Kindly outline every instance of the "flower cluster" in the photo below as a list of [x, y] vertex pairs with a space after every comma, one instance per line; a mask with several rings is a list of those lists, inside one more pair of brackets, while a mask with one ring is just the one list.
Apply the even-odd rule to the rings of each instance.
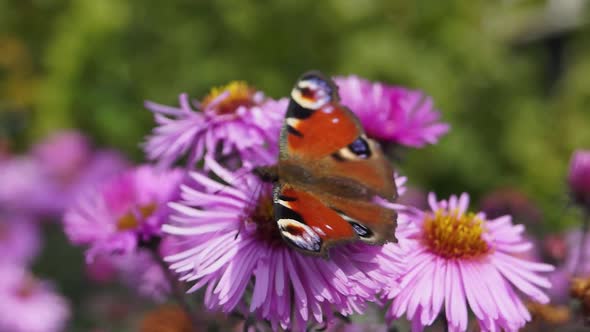
[[[325, 258], [296, 250], [285, 241], [275, 214], [275, 205], [286, 201], [254, 170], [277, 163], [280, 149], [279, 136], [285, 121], [288, 98], [273, 99], [243, 82], [234, 82], [214, 90], [199, 100], [190, 100], [187, 94], [181, 94], [178, 108], [147, 102], [146, 107], [155, 114], [156, 126], [143, 145], [148, 159], [158, 163], [157, 167], [148, 164], [127, 169], [91, 188], [79, 192], [64, 217], [64, 229], [72, 243], [87, 247], [86, 257], [89, 264], [109, 264], [145, 293], [163, 298], [186, 284], [188, 295], [201, 289], [206, 309], [244, 318], [244, 330], [253, 321], [266, 324], [273, 330], [304, 331], [313, 326], [331, 330], [364, 330], [370, 325], [352, 324], [343, 327], [340, 318], [362, 313], [373, 303], [386, 310], [385, 316], [391, 325], [406, 316], [415, 332], [444, 319], [450, 331], [467, 331], [470, 312], [483, 331], [517, 331], [532, 319], [524, 300], [546, 303], [549, 299], [545, 292], [551, 286], [546, 274], [554, 267], [536, 262], [529, 253], [533, 244], [524, 236], [524, 226], [513, 224], [510, 215], [500, 215], [488, 218], [485, 214], [468, 211], [469, 196], [465, 194], [438, 201], [433, 193], [428, 196], [429, 209], [407, 204], [421, 201], [415, 197], [390, 202], [391, 197], [381, 197], [373, 202], [397, 213], [396, 242], [374, 245], [354, 241], [330, 247]], [[354, 76], [334, 78], [341, 103], [356, 113], [372, 144], [398, 145], [417, 148], [436, 143], [451, 127], [442, 122], [431, 98], [420, 91], [368, 81]], [[173, 315], [186, 326], [197, 322], [185, 299], [195, 297], [187, 295], [180, 299], [187, 316], [176, 308]], [[62, 162], [46, 163], [59, 174], [71, 174], [70, 168], [85, 162], [64, 157]], [[399, 195], [404, 195], [407, 178], [391, 174]], [[38, 147], [38, 158], [53, 155], [46, 147]], [[71, 150], [85, 150], [82, 144], [67, 147]], [[385, 330], [386, 326], [377, 324], [369, 328]], [[183, 168], [174, 168], [179, 161], [186, 161]], [[33, 248], [22, 248], [23, 258]], [[365, 234], [371, 230], [354, 229]], [[292, 117], [288, 125], [298, 122]]]
[[439, 122], [440, 115], [433, 107], [432, 98], [419, 91], [397, 86], [390, 86], [380, 83], [376, 83], [354, 76], [334, 78], [337, 85], [338, 85], [343, 104], [347, 106], [354, 111], [361, 121], [369, 136], [384, 142], [390, 142], [411, 147], [422, 147], [427, 144], [435, 144], [440, 137], [448, 132], [451, 127], [447, 124]]
[[[263, 163], [269, 163], [279, 151], [277, 143], [280, 127], [287, 104], [287, 99], [274, 100], [244, 83], [238, 81], [219, 88], [213, 88], [210, 93], [200, 101], [191, 101], [186, 93], [180, 95], [178, 108], [147, 102], [146, 107], [154, 113], [157, 126], [144, 145], [148, 159], [157, 161], [162, 165], [168, 166], [183, 157], [187, 158], [190, 166], [208, 155], [235, 161], [236, 154], [240, 157], [237, 161], [257, 160]], [[260, 149], [261, 145], [266, 149]]]
[[121, 273], [122, 277], [137, 288], [140, 293], [156, 298], [162, 298], [171, 288], [166, 282], [165, 272], [159, 263], [165, 251], [163, 247], [161, 226], [169, 218], [170, 208], [166, 204], [178, 196], [178, 188], [184, 176], [184, 172], [178, 169], [168, 170], [158, 170], [151, 166], [145, 165], [129, 169], [80, 194], [77, 200], [64, 216], [64, 227], [66, 234], [73, 244], [89, 247], [86, 253], [87, 261], [92, 264], [94, 260], [106, 257], [113, 268]]
[[347, 315], [361, 311], [368, 301], [377, 301], [380, 290], [389, 288], [390, 292], [398, 291], [397, 280], [403, 271], [403, 250], [392, 243], [381, 247], [358, 244], [343, 246], [330, 251], [330, 260], [308, 256], [292, 249], [282, 240], [273, 217], [271, 187], [252, 175], [238, 177], [211, 159], [208, 163], [215, 175], [229, 185], [225, 185], [197, 172], [191, 173], [191, 182], [183, 187], [181, 201], [172, 205], [176, 213], [172, 215], [170, 223], [163, 226], [166, 233], [186, 238], [187, 249], [168, 257], [172, 268], [183, 275], [182, 279], [195, 282], [190, 291], [206, 287], [205, 304], [208, 308], [231, 312], [239, 306], [247, 293], [251, 292], [251, 299], [244, 310], [248, 310], [260, 318], [270, 321], [273, 326], [305, 330], [307, 322], [322, 323], [336, 313]]
[[580, 205], [587, 209], [590, 209], [590, 151], [586, 150], [581, 150], [574, 153], [571, 160], [569, 174], [567, 179], [571, 194], [572, 199], [575, 203]]
[[[538, 273], [552, 270], [551, 266], [525, 261], [517, 253], [530, 249], [531, 245], [522, 235], [522, 227], [512, 225], [508, 215], [487, 221], [484, 214], [467, 213], [468, 196], [452, 197], [449, 202], [430, 200], [432, 212], [423, 212], [413, 208], [401, 208], [397, 234], [400, 243], [374, 247], [356, 243], [331, 249], [329, 260], [308, 256], [293, 250], [281, 240], [274, 221], [271, 188], [253, 175], [236, 172], [221, 157], [234, 153], [243, 165], [268, 164], [273, 158], [251, 158], [270, 150], [275, 155], [284, 108], [278, 111], [246, 97], [257, 93], [239, 93], [237, 82], [203, 100], [200, 112], [192, 111], [185, 96], [180, 110], [150, 104], [149, 108], [161, 114], [176, 115], [175, 119], [157, 117], [158, 127], [146, 146], [149, 155], [168, 164], [190, 150], [191, 163], [203, 158], [206, 169], [193, 171], [182, 187], [180, 200], [170, 205], [175, 210], [163, 229], [165, 233], [183, 239], [184, 249], [167, 258], [174, 270], [185, 280], [193, 283], [192, 291], [205, 287], [205, 306], [227, 312], [240, 311], [268, 321], [275, 327], [303, 330], [309, 324], [321, 324], [329, 320], [334, 312], [344, 315], [362, 311], [367, 302], [394, 299], [388, 313], [391, 319], [407, 314], [417, 329], [433, 323], [445, 303], [447, 321], [452, 330], [466, 330], [468, 309], [472, 310], [483, 329], [518, 330], [531, 317], [516, 293], [516, 289], [540, 302], [548, 300], [542, 289], [549, 287], [549, 282]], [[342, 102], [356, 113], [369, 136], [381, 142], [416, 147], [433, 144], [449, 130], [449, 125], [439, 122], [439, 113], [433, 109], [432, 99], [418, 91], [371, 82], [352, 76], [336, 78]], [[272, 129], [271, 137], [256, 136], [253, 146], [240, 131], [231, 130], [238, 121], [243, 127], [250, 116], [245, 114], [253, 104]], [[216, 96], [224, 94], [222, 107], [213, 112], [206, 108]], [[233, 136], [218, 134], [224, 130], [235, 133], [246, 145], [237, 145]], [[250, 130], [257, 134], [256, 122], [250, 122]], [[490, 273], [488, 278], [480, 280], [479, 273]], [[190, 130], [173, 130], [176, 127], [190, 126]], [[221, 123], [230, 114], [233, 122]]]
[[0, 249], [2, 253], [0, 260], [0, 330], [18, 332], [56, 332], [64, 329], [70, 316], [70, 309], [67, 300], [59, 294], [49, 281], [39, 279], [29, 272], [42, 247], [42, 242], [40, 229], [42, 221], [61, 217], [66, 205], [81, 192], [126, 167], [127, 162], [120, 154], [111, 150], [96, 150], [92, 148], [87, 138], [77, 132], [69, 131], [55, 134], [37, 145], [27, 154], [21, 155], [4, 152], [0, 161], [0, 180], [3, 184], [0, 188]]

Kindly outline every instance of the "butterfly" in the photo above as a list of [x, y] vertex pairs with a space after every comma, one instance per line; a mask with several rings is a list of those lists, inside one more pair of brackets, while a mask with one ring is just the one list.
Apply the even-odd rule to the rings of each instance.
[[376, 141], [368, 138], [359, 120], [353, 112], [339, 102], [338, 90], [333, 81], [316, 70], [301, 76], [293, 88], [280, 138], [279, 162], [275, 166], [258, 168], [254, 172], [264, 180], [274, 182], [273, 203], [274, 217], [282, 237], [289, 245], [307, 254], [327, 257], [329, 248], [335, 245], [359, 240], [371, 244], [382, 244], [390, 241], [395, 242], [396, 212], [375, 202], [376, 197], [391, 201], [397, 197], [397, 190], [393, 177], [393, 170]]

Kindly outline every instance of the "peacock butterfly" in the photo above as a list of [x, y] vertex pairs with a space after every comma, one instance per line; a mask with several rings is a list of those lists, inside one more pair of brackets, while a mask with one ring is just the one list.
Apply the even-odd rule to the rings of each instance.
[[389, 241], [397, 242], [394, 234], [397, 216], [394, 211], [375, 202], [376, 197], [389, 201], [396, 198], [397, 192], [392, 167], [385, 157], [378, 143], [367, 137], [359, 120], [352, 111], [340, 104], [336, 84], [320, 72], [314, 71], [303, 74], [292, 90], [284, 124], [280, 136], [280, 153], [278, 162], [275, 166], [258, 168], [254, 171], [264, 180], [274, 182], [273, 202], [274, 216], [282, 238], [293, 247], [305, 253], [327, 257], [327, 249], [334, 245], [358, 240], [371, 244], [382, 244]]

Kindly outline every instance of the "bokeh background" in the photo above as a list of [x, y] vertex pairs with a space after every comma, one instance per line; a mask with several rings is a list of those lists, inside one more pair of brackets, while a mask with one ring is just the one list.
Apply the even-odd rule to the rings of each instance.
[[[478, 203], [513, 195], [540, 210], [538, 220], [529, 226], [529, 232], [540, 234], [564, 231], [578, 223], [577, 211], [569, 207], [565, 182], [569, 157], [575, 148], [590, 148], [590, 33], [588, 0], [520, 1], [423, 1], [360, 0], [202, 1], [108, 0], [92, 1], [48, 0], [0, 0], [0, 137], [15, 151], [26, 151], [30, 145], [59, 129], [79, 128], [99, 146], [117, 148], [139, 163], [144, 159], [139, 145], [154, 126], [152, 116], [142, 105], [145, 99], [176, 106], [179, 92], [203, 97], [211, 87], [243, 79], [275, 98], [286, 95], [294, 81], [304, 70], [317, 69], [332, 75], [356, 74], [369, 79], [420, 89], [432, 96], [445, 121], [453, 128], [436, 146], [404, 151], [399, 157], [399, 167], [415, 187], [443, 195], [469, 191]], [[57, 224], [44, 224], [47, 235], [42, 255], [35, 264], [35, 272], [56, 282], [58, 289], [72, 300], [75, 315], [70, 330], [83, 332], [95, 327], [117, 331], [128, 327], [129, 308], [123, 303], [108, 304], [109, 294], [125, 292], [116, 285], [95, 285], [85, 280], [81, 250], [70, 246]], [[100, 314], [111, 317], [110, 321], [99, 321]]]

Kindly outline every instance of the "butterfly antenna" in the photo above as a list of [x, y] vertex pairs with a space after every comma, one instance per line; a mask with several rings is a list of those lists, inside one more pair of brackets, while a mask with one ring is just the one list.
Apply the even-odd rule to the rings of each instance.
[[224, 184], [223, 187], [213, 192], [214, 195], [216, 195], [225, 191], [226, 188], [231, 187], [234, 183], [234, 182], [239, 180], [241, 179], [248, 174], [252, 173], [251, 172], [250, 170], [245, 169], [243, 170], [239, 170], [237, 176], [232, 178], [230, 183], [227, 182], [222, 180]]

